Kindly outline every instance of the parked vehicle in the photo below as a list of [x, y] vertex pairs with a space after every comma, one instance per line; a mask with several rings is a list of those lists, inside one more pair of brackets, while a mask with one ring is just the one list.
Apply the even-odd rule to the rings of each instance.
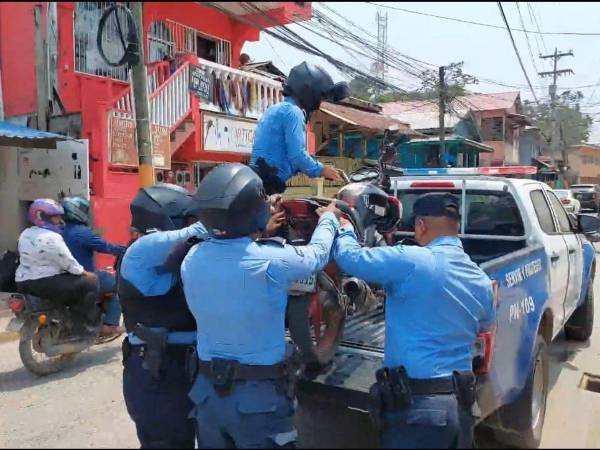
[[594, 184], [576, 184], [570, 186], [569, 190], [573, 192], [574, 197], [581, 203], [581, 212], [592, 212], [597, 214], [600, 213], [600, 185]]
[[[473, 349], [473, 368], [477, 375], [477, 395], [476, 410], [479, 429], [492, 430], [497, 441], [523, 448], [536, 447], [540, 441], [544, 420], [549, 382], [548, 346], [563, 328], [567, 338], [582, 341], [592, 334], [594, 301], [593, 282], [596, 266], [595, 252], [590, 242], [600, 240], [600, 219], [592, 215], [568, 216], [556, 195], [546, 184], [534, 180], [465, 175], [468, 169], [442, 169], [437, 172], [464, 174], [439, 176], [412, 176], [408, 169], [405, 176], [391, 178], [392, 187], [403, 208], [402, 223], [395, 237], [409, 245], [413, 236], [411, 217], [413, 205], [417, 197], [427, 192], [452, 192], [461, 199], [461, 238], [465, 251], [495, 281], [497, 288], [497, 323], [494, 331], [480, 336]], [[385, 334], [384, 318], [385, 304], [374, 311], [357, 314], [349, 318], [331, 369], [313, 380], [303, 380], [299, 387], [298, 426], [301, 446], [340, 447], [376, 446], [377, 436], [367, 416], [369, 387], [374, 381], [374, 372], [382, 364]], [[339, 425], [343, 417], [344, 433], [326, 433], [322, 431]]]
[[[295, 284], [290, 291], [290, 295], [309, 297], [298, 306], [298, 302], [289, 302], [289, 307], [298, 309], [288, 316], [288, 328], [295, 343], [307, 354], [313, 354], [321, 365], [329, 363], [335, 354], [337, 345], [343, 333], [344, 325], [347, 315], [374, 310], [382, 303], [383, 297], [381, 290], [357, 278], [342, 276], [334, 263], [330, 263], [323, 271]], [[386, 245], [385, 236], [394, 231], [401, 214], [399, 201], [385, 190], [389, 185], [389, 179], [384, 172], [385, 160], [394, 156], [394, 145], [390, 140], [391, 129], [385, 135], [381, 149], [382, 157], [375, 166], [361, 168], [348, 177], [342, 174], [348, 184], [342, 187], [336, 195], [338, 207], [352, 223], [363, 246], [370, 247]], [[327, 198], [311, 197], [312, 198], [288, 200], [281, 202], [286, 214], [287, 223], [281, 231], [281, 236], [293, 245], [306, 245], [309, 241], [318, 221], [317, 209], [330, 203], [331, 199]], [[301, 305], [305, 305], [305, 311], [301, 310]]]
[[581, 207], [581, 203], [575, 197], [572, 191], [568, 189], [555, 189], [554, 191], [557, 196], [563, 205], [566, 211], [570, 213], [577, 214], [580, 212]]
[[[25, 367], [31, 372], [37, 375], [42, 376], [61, 371], [71, 363], [77, 354], [97, 343], [103, 343], [114, 339], [115, 337], [104, 339], [98, 338], [103, 322], [103, 314], [98, 314], [94, 332], [84, 335], [74, 327], [73, 317], [68, 306], [60, 305], [50, 300], [26, 294], [10, 293], [7, 302], [10, 309], [15, 315], [7, 327], [7, 331], [19, 332], [19, 355]], [[98, 300], [97, 305], [104, 313], [106, 303], [111, 299], [113, 293], [103, 293]]]

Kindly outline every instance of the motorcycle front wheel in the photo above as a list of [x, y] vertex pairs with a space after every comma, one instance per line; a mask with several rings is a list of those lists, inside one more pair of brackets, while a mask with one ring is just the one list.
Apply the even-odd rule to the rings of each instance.
[[72, 353], [64, 354], [52, 357], [49, 357], [40, 351], [40, 328], [37, 317], [30, 317], [26, 319], [20, 333], [19, 348], [19, 353], [21, 360], [26, 368], [35, 375], [43, 376], [58, 372], [62, 370], [72, 362], [76, 354]]

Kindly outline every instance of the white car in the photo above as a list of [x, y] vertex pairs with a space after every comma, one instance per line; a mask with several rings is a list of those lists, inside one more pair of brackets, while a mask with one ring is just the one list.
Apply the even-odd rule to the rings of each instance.
[[566, 189], [559, 189], [553, 190], [563, 205], [566, 211], [570, 213], [577, 214], [580, 212], [581, 206], [580, 202], [574, 196], [573, 191]]

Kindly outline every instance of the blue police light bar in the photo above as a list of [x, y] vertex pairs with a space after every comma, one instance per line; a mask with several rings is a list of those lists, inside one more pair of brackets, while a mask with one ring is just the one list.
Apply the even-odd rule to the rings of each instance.
[[411, 169], [407, 168], [402, 170], [404, 176], [410, 176], [447, 175], [451, 176], [470, 175], [531, 175], [537, 173], [537, 168], [534, 166], [500, 166], [496, 167], [483, 167], [461, 168], [419, 168]]

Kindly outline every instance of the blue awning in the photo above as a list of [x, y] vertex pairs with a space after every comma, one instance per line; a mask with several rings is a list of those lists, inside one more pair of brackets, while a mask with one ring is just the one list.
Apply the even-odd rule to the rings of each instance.
[[73, 138], [66, 136], [34, 129], [9, 123], [10, 122], [0, 121], [0, 146], [14, 146], [32, 148], [55, 149], [57, 142], [69, 140], [73, 140]]

